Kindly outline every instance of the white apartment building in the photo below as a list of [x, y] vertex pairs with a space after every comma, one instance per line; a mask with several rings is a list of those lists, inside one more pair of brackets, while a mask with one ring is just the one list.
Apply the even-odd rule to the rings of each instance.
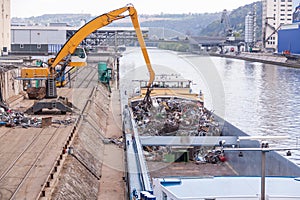
[[284, 24], [290, 24], [292, 23], [293, 13], [293, 0], [262, 0], [263, 6], [262, 20], [263, 42], [265, 46], [266, 49], [272, 49], [276, 51], [277, 51], [278, 39], [277, 31], [283, 23]]
[[7, 55], [11, 48], [11, 43], [10, 34], [11, 28], [10, 30], [11, 19], [10, 4], [10, 0], [0, 0], [0, 41], [0, 56], [5, 55]]

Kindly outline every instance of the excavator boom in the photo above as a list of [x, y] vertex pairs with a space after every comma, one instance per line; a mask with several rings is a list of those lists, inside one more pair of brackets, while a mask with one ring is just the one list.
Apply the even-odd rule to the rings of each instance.
[[[150, 76], [149, 82], [148, 83], [148, 87], [150, 87], [154, 80], [155, 74], [152, 68], [146, 47], [142, 34], [138, 20], [137, 11], [131, 4], [127, 6], [123, 7], [104, 14], [97, 17], [87, 23], [76, 32], [64, 45], [59, 52], [55, 58], [48, 61], [48, 64], [50, 68], [50, 72], [54, 72], [55, 67], [62, 61], [65, 57], [74, 53], [78, 45], [90, 34], [96, 30], [109, 24], [116, 20], [122, 19], [130, 15], [133, 26], [134, 26], [138, 41], [146, 63]], [[121, 15], [127, 11], [128, 11], [129, 15]]]
[[[122, 19], [126, 17], [130, 16], [133, 25], [138, 39], [149, 74], [150, 77], [147, 86], [147, 94], [145, 97], [146, 103], [151, 103], [150, 94], [151, 91], [150, 88], [154, 80], [155, 74], [152, 68], [146, 47], [140, 27], [138, 20], [137, 13], [136, 9], [131, 5], [130, 5], [117, 9], [99, 16], [87, 23], [76, 32], [64, 45], [55, 57], [48, 60], [48, 68], [39, 67], [37, 68], [23, 68], [21, 71], [21, 80], [31, 79], [35, 79], [46, 80], [46, 98], [57, 98], [56, 84], [56, 80], [57, 76], [59, 70], [59, 75], [62, 74], [67, 66], [83, 66], [83, 59], [79, 59], [79, 63], [71, 59], [72, 54], [78, 54], [76, 50], [80, 44], [88, 35], [92, 33], [98, 29], [111, 23], [116, 20]], [[52, 109], [53, 108], [60, 108], [61, 112], [65, 113], [71, 109], [66, 106], [62, 106], [61, 101], [56, 101], [57, 104], [52, 103], [55, 101], [47, 102], [39, 101], [32, 106], [29, 112], [35, 113], [40, 111], [44, 108]], [[60, 69], [56, 69], [56, 65], [61, 65]], [[128, 12], [128, 15], [124, 15], [125, 12]], [[79, 51], [79, 58], [81, 53]]]

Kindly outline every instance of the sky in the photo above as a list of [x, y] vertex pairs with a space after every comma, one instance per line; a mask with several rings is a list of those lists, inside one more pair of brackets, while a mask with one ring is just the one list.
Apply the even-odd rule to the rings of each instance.
[[194, 13], [202, 13], [209, 12], [207, 13], [219, 12], [225, 9], [232, 10], [244, 5], [259, 1], [260, 0], [131, 0], [127, 1], [121, 0], [110, 0], [106, 1], [96, 0], [11, 0], [11, 17], [24, 17], [39, 16], [45, 14], [60, 14], [65, 13], [86, 14], [90, 14], [94, 16], [97, 16], [102, 14], [125, 6], [129, 3], [133, 4], [139, 14], [156, 14], [165, 13], [171, 14]]

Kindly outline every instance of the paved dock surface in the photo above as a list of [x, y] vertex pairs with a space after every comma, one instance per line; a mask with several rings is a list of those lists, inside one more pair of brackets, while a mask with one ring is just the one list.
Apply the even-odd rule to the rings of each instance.
[[[125, 183], [122, 178], [125, 174], [124, 152], [123, 149], [113, 144], [104, 145], [104, 154], [102, 168], [102, 173], [101, 171], [102, 176], [100, 182], [100, 187], [98, 197], [99, 200], [108, 200], [112, 199], [125, 200]], [[107, 130], [105, 136], [107, 138], [118, 138], [123, 135], [122, 131], [121, 112], [119, 90], [113, 87], [111, 95], [110, 108], [111, 112], [108, 116], [107, 126]]]
[[[1, 167], [0, 172], [0, 193], [1, 199], [8, 199], [12, 198], [19, 199], [25, 198], [26, 199], [34, 199], [38, 197], [41, 190], [41, 187], [46, 181], [65, 144], [73, 125], [55, 124], [49, 125], [51, 126], [41, 128], [35, 127], [24, 128], [18, 127], [13, 128], [1, 127], [0, 130], [0, 163]], [[68, 118], [76, 118], [76, 114], [70, 115], [60, 115], [58, 111], [53, 115], [49, 114], [43, 115], [36, 115], [37, 118], [47, 117], [51, 116], [54, 120], [64, 120]], [[19, 102], [13, 109], [18, 109], [18, 107], [25, 110], [32, 104], [32, 100], [24, 100]], [[84, 97], [85, 93], [82, 94]]]
[[[53, 124], [47, 127], [40, 128], [36, 127], [23, 128], [21, 127], [10, 128], [6, 127], [0, 127], [0, 199], [59, 199], [125, 199], [124, 165], [123, 150], [121, 145], [117, 145], [111, 142], [106, 144], [103, 139], [117, 138], [122, 137], [120, 108], [119, 101], [119, 91], [113, 87], [111, 95], [105, 87], [97, 87], [98, 83], [97, 76], [97, 65], [93, 64], [86, 68], [82, 68], [76, 79], [72, 80], [72, 89], [68, 85], [63, 88], [58, 88], [58, 96], [65, 96], [76, 107], [75, 112], [70, 114], [61, 115], [59, 111], [49, 110], [40, 115], [36, 115], [37, 118], [50, 117], [54, 120], [62, 120], [72, 118], [76, 119], [81, 115], [81, 120], [72, 137], [71, 143], [68, 143], [68, 147], [74, 147], [74, 156], [64, 153], [61, 160], [60, 158], [61, 154], [70, 138], [70, 134], [74, 128], [74, 122], [68, 125], [62, 124]], [[10, 102], [10, 108], [23, 112], [33, 105], [34, 100], [24, 99], [22, 95], [19, 95]], [[97, 88], [91, 98], [90, 95], [93, 92], [95, 85]]]

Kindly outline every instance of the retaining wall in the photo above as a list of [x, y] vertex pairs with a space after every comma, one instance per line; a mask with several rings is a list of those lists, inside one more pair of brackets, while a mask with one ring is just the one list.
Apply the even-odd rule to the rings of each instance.
[[103, 136], [106, 129], [109, 111], [110, 95], [106, 88], [99, 86], [96, 91], [89, 108], [83, 115], [83, 120], [72, 145], [74, 149], [74, 154], [78, 159], [78, 160], [73, 157], [68, 155], [62, 171], [60, 175], [58, 184], [52, 194], [51, 199], [97, 199], [98, 196], [101, 173], [104, 145], [102, 141]]

